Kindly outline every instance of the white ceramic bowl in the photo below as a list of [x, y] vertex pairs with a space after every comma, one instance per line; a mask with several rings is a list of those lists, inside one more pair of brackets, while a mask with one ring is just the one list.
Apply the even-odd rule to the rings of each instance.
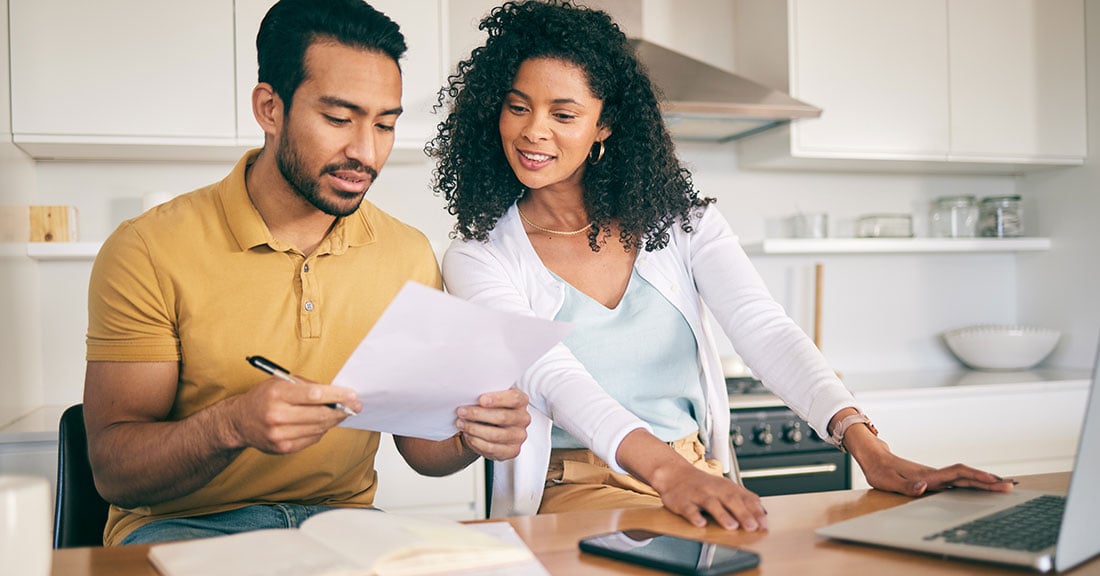
[[946, 331], [943, 337], [949, 349], [966, 365], [979, 370], [1023, 370], [1035, 366], [1051, 353], [1060, 339], [1060, 331], [1036, 327], [1008, 325], [977, 325]]

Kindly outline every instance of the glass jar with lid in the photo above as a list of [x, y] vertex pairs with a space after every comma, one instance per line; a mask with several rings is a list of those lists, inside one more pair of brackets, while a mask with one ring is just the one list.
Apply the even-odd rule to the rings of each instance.
[[931, 214], [930, 235], [934, 237], [949, 238], [967, 238], [976, 236], [979, 212], [975, 196], [963, 195], [961, 196], [947, 196], [938, 198], [933, 204]]
[[983, 198], [980, 203], [979, 231], [981, 236], [1002, 238], [1023, 236], [1023, 214], [1019, 195], [1009, 195]]

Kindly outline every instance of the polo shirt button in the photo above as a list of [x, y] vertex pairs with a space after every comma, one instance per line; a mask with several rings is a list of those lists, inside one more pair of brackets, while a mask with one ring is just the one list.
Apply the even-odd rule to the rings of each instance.
[[314, 307], [314, 305], [312, 301], [306, 301], [304, 305], [304, 307], [305, 311], [309, 312], [313, 311]]
[[307, 263], [306, 262], [303, 269], [305, 273], [311, 272], [310, 271], [310, 265]]

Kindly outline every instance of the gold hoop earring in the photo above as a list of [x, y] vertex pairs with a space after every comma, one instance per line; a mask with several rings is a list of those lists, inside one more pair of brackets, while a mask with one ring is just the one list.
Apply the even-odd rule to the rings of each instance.
[[603, 141], [596, 141], [593, 145], [588, 156], [588, 164], [593, 166], [597, 165], [601, 161], [605, 151], [605, 146]]

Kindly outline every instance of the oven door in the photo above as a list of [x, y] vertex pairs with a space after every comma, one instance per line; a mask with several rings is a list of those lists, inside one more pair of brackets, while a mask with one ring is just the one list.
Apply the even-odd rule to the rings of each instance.
[[790, 454], [744, 456], [737, 459], [741, 477], [744, 486], [761, 496], [802, 493], [835, 490], [845, 490], [850, 488], [849, 459], [848, 455], [837, 450]]

